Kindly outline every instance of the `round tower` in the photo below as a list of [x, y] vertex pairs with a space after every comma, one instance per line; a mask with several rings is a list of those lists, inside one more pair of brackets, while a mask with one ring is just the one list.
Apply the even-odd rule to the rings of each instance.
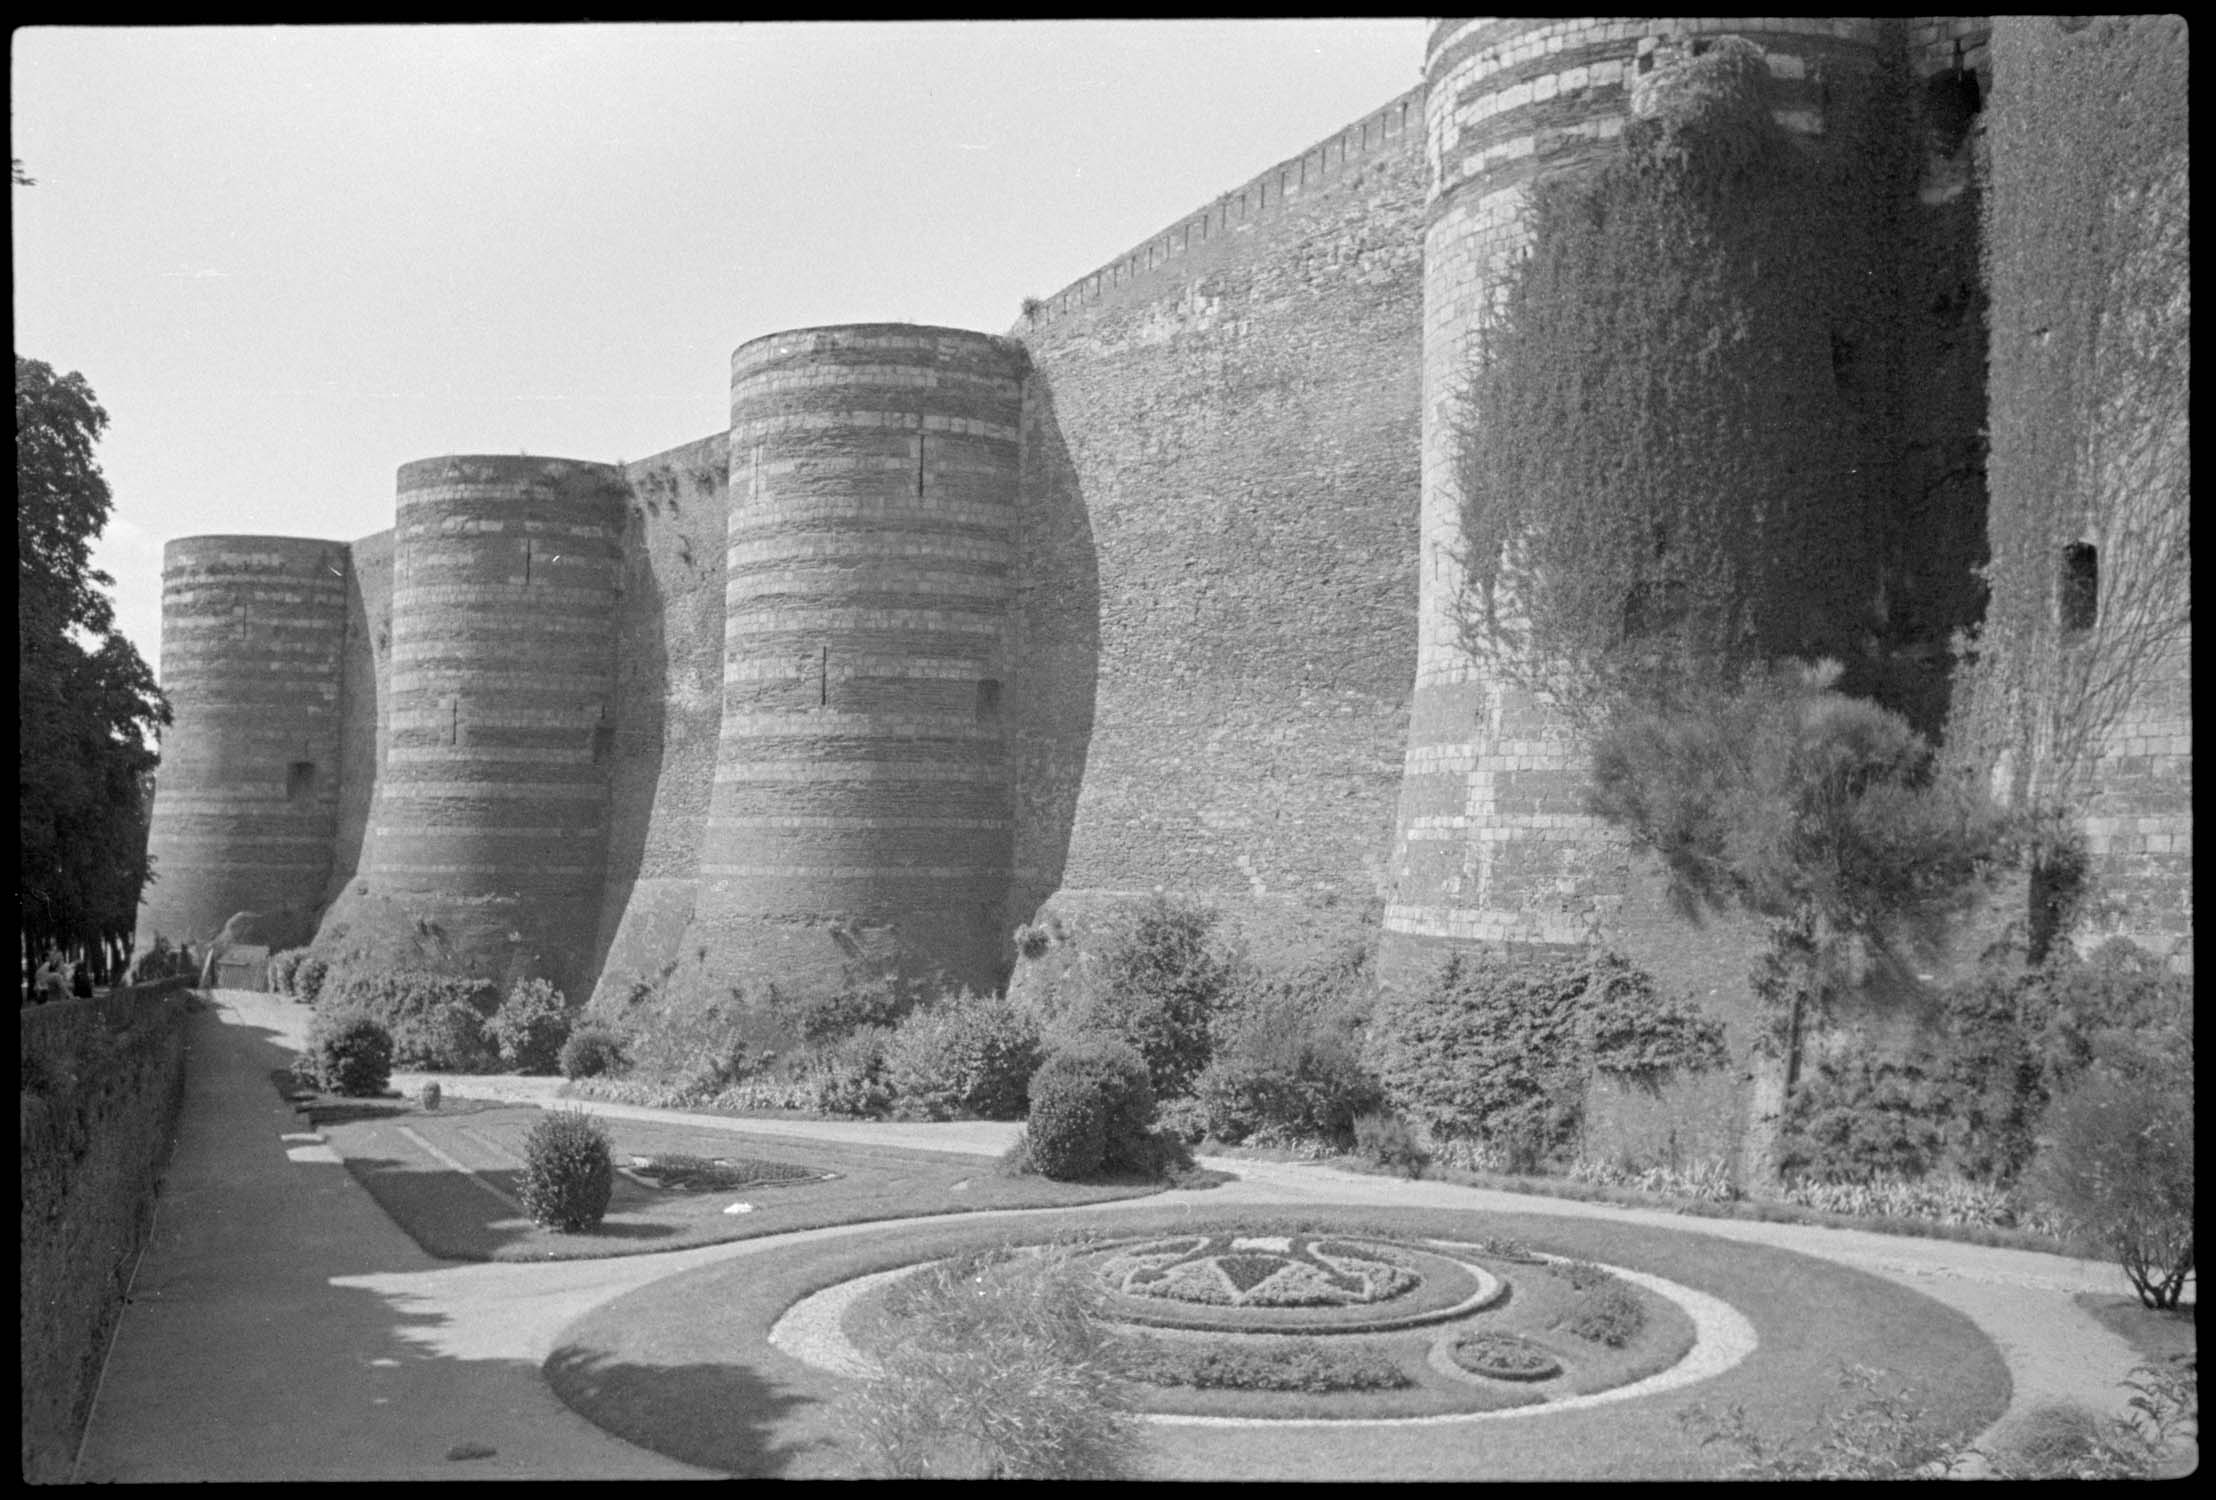
[[1526, 217], [1533, 182], [1598, 165], [1645, 94], [1679, 57], [1698, 55], [1719, 35], [1741, 36], [1763, 49], [1776, 119], [1804, 139], [1824, 133], [1824, 71], [1873, 66], [1878, 30], [1871, 20], [1790, 18], [1627, 20], [1462, 18], [1434, 22], [1425, 57], [1428, 205], [1425, 257], [1418, 666], [1379, 972], [1390, 981], [1428, 974], [1449, 949], [1472, 944], [1580, 944], [1593, 937], [1613, 897], [1607, 867], [1623, 863], [1619, 844], [1582, 811], [1583, 749], [1549, 705], [1513, 688], [1465, 647], [1454, 615], [1464, 584], [1455, 455], [1471, 341], [1512, 257], [1529, 241]]
[[372, 806], [359, 879], [343, 901], [354, 940], [414, 941], [424, 958], [499, 976], [536, 973], [581, 996], [591, 961], [606, 842], [604, 820], [613, 644], [625, 491], [620, 470], [597, 463], [531, 457], [473, 456], [421, 460], [399, 469], [393, 573], [389, 742]]
[[348, 548], [337, 542], [287, 537], [204, 536], [173, 540], [164, 551], [161, 679], [176, 716], [165, 733], [149, 835], [155, 875], [138, 914], [137, 945], [144, 952], [156, 938], [204, 945], [237, 912], [308, 908], [320, 898], [331, 868], [338, 787], [339, 712]]
[[1011, 858], [1008, 761], [1001, 703], [1017, 497], [1021, 353], [1002, 339], [956, 329], [859, 324], [781, 333], [747, 343], [733, 354], [729, 537], [723, 716], [716, 779], [701, 864], [697, 925], [717, 974], [801, 991], [835, 985], [849, 964], [990, 983], [997, 977]]

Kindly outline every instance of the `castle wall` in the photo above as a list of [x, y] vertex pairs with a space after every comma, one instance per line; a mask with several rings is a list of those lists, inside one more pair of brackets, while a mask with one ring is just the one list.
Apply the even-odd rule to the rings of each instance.
[[[2015, 713], [1998, 782], [2004, 795], [2056, 799], [2080, 820], [2092, 861], [2090, 898], [2080, 913], [2079, 943], [2125, 935], [2192, 966], [2191, 658], [2189, 557], [2189, 39], [2186, 21], [2170, 17], [2006, 17], [1991, 38], [1996, 88], [1990, 119], [1991, 351], [1994, 590], [1979, 670], [1988, 712]], [[2067, 549], [2088, 546], [2097, 562], [2097, 610], [2086, 629], [2061, 621]]]
[[652, 982], [679, 959], [692, 920], [700, 854], [714, 779], [721, 708], [728, 461], [728, 435], [719, 433], [623, 467], [629, 487], [614, 642], [613, 745], [609, 762], [607, 871], [599, 921], [596, 992]]
[[389, 728], [391, 632], [394, 533], [390, 530], [353, 542], [346, 584], [346, 616], [342, 679], [338, 796], [331, 878], [323, 897], [326, 907], [356, 878], [369, 826], [369, 816]]
[[1414, 642], [1415, 471], [1422, 181], [1414, 93], [1258, 177], [1029, 311], [1015, 330], [1032, 358], [1024, 411], [1024, 495], [1013, 690], [1017, 825], [1012, 921], [1026, 921], [1050, 894], [1061, 908], [1160, 885], [1203, 896], [1238, 920], [1286, 930], [1357, 923], [1381, 898]]
[[410, 943], [439, 962], [508, 980], [530, 972], [577, 991], [589, 980], [605, 857], [606, 763], [611, 756], [612, 638], [621, 535], [620, 472], [603, 465], [537, 458], [474, 457], [425, 460], [400, 469], [394, 549], [389, 680], [383, 755], [357, 878], [325, 916], [324, 936], [349, 939], [365, 956]]
[[850, 959], [988, 985], [996, 981], [1010, 857], [1006, 740], [1007, 618], [1017, 494], [1021, 358], [1010, 342], [966, 331], [894, 325], [861, 325], [777, 333], [734, 353], [721, 745], [700, 859], [696, 935], [718, 977], [790, 991], [835, 987]]
[[348, 550], [343, 543], [290, 537], [204, 536], [171, 541], [164, 550], [162, 680], [176, 717], [162, 736], [162, 766], [148, 837], [155, 872], [138, 915], [137, 946], [148, 949], [156, 936], [203, 946], [236, 913], [311, 907], [330, 874], [338, 800], [342, 646], [346, 620]]

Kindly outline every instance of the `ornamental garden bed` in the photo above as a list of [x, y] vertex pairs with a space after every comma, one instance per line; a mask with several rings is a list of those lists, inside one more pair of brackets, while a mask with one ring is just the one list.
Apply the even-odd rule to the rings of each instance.
[[[1841, 1368], [1867, 1364], [1922, 1388], [1934, 1423], [1976, 1431], [1998, 1417], [2009, 1395], [2001, 1356], [1965, 1316], [1888, 1280], [1771, 1247], [1604, 1220], [1417, 1209], [1215, 1210], [1201, 1200], [1178, 1206], [1135, 1203], [1106, 1211], [895, 1225], [801, 1245], [768, 1245], [739, 1259], [682, 1273], [607, 1302], [569, 1327], [544, 1369], [557, 1394], [582, 1414], [623, 1439], [719, 1472], [751, 1476], [850, 1477], [870, 1472], [853, 1433], [859, 1379], [830, 1370], [770, 1341], [778, 1320], [810, 1294], [966, 1250], [1087, 1235], [1124, 1241], [1223, 1232], [1245, 1236], [1311, 1234], [1420, 1245], [1514, 1237], [1538, 1251], [1652, 1275], [1729, 1304], [1753, 1331], [1755, 1347], [1736, 1363], [1681, 1387], [1575, 1396], [1522, 1387], [1526, 1404], [1364, 1421], [1364, 1403], [1408, 1399], [1408, 1390], [1230, 1391], [1242, 1414], [1168, 1413], [1146, 1421], [1141, 1466], [1148, 1478], [1389, 1480], [1709, 1478], [1726, 1473], [1734, 1456], [1688, 1442], [1676, 1420], [1688, 1407], [1742, 1407], [1758, 1431], [1807, 1432], [1836, 1398]], [[1341, 1379], [1398, 1336], [1344, 1334], [1251, 1336], [1238, 1345], [1274, 1344], [1296, 1383], [1307, 1378], [1298, 1345], [1321, 1346]], [[1539, 1279], [1525, 1262], [1476, 1259], [1507, 1270], [1517, 1334], [1553, 1350], [1562, 1338], [1540, 1299], [1568, 1278]], [[861, 1303], [840, 1324], [858, 1344], [875, 1337]], [[1203, 1335], [1132, 1326], [1130, 1337], [1198, 1343]], [[1405, 1371], [1423, 1394], [1456, 1383], [1452, 1375]], [[1678, 1370], [1702, 1368], [1699, 1348]], [[1595, 1345], [1572, 1338], [1588, 1361]]]

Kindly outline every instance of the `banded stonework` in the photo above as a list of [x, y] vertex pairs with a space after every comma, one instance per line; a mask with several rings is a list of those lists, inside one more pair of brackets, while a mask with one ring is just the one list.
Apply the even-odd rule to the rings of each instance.
[[203, 536], [169, 542], [164, 556], [161, 679], [174, 704], [175, 721], [163, 737], [160, 779], [148, 837], [155, 873], [138, 923], [143, 947], [156, 935], [203, 944], [236, 912], [315, 907], [331, 872], [340, 780], [341, 658], [345, 637], [349, 549], [342, 543], [289, 537]]
[[728, 972], [792, 986], [866, 952], [990, 985], [1010, 868], [1009, 755], [1002, 702], [1017, 495], [1021, 354], [1009, 341], [957, 330], [869, 324], [780, 334], [745, 345], [733, 356], [723, 713], [714, 787], [699, 872], [698, 929]]
[[[1532, 184], [1600, 162], [1636, 111], [1667, 106], [1671, 67], [1729, 35], [1759, 48], [1774, 116], [1807, 153], [1837, 149], [1834, 84], [1877, 68], [1927, 164], [1902, 218], [1899, 311], [1932, 326], [1902, 360], [1904, 465], [1949, 565], [1985, 526], [1986, 427], [1993, 473], [2039, 471], [2139, 430], [2031, 410], [1997, 385], [1989, 423], [1976, 371], [1989, 354], [2036, 369], [2047, 267], [1977, 285], [1981, 233], [2028, 222], [2045, 153], [2128, 139], [2115, 88], [2050, 98], [2064, 77], [2184, 78], [2184, 27], [2156, 22], [1792, 17], [1724, 19], [1443, 19], [1430, 27], [1423, 84], [1232, 188], [1027, 309], [1008, 336], [885, 323], [771, 332], [734, 353], [725, 429], [624, 466], [529, 458], [437, 458], [402, 470], [395, 530], [351, 543], [204, 536], [169, 548], [163, 674], [176, 707], [152, 821], [158, 868], [139, 931], [200, 941], [239, 909], [322, 904], [320, 946], [340, 956], [549, 977], [618, 1015], [650, 993], [695, 1004], [823, 989], [881, 965], [990, 985], [1009, 977], [1017, 924], [1078, 933], [1096, 908], [1161, 886], [1215, 905], [1267, 960], [1364, 940], [1389, 983], [1419, 982], [1459, 946], [1605, 942], [1714, 1009], [1745, 1043], [1746, 969], [1759, 933], [1678, 921], [1652, 863], [1582, 814], [1583, 749], [1548, 705], [1512, 690], [1460, 641], [1453, 445], [1469, 338], [1525, 233]], [[2190, 965], [2190, 664], [2182, 641], [2109, 727], [2081, 821], [2124, 904], [2099, 929], [2153, 935]], [[1689, 1156], [1724, 1148], [1750, 1106], [1735, 1077], [1716, 1098], [1606, 1101], [1591, 1116], [1633, 1138], [1673, 1131]], [[2172, 305], [2102, 307], [2103, 351], [2184, 340], [2183, 288]], [[2109, 216], [2152, 245], [2184, 224], [2183, 187], [2119, 198]], [[2093, 508], [2104, 598], [2130, 567], [2113, 495]], [[2183, 471], [2146, 486], [2111, 468], [2096, 489], [2182, 507]], [[1081, 944], [1055, 939], [1034, 964], [1072, 963]]]

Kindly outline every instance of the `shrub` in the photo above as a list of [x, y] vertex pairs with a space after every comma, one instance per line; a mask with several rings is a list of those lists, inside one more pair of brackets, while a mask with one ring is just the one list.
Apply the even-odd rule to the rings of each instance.
[[1790, 1446], [1755, 1432], [1742, 1407], [1736, 1405], [1719, 1414], [1697, 1405], [1679, 1414], [1680, 1428], [1703, 1448], [1719, 1445], [1740, 1453], [1735, 1476], [1757, 1479], [1914, 1479], [1949, 1477], [1971, 1453], [1968, 1432], [1940, 1432], [1930, 1421], [1920, 1394], [1889, 1384], [1880, 1372], [1858, 1366], [1841, 1371], [1839, 1383], [1845, 1402], [1826, 1409], [1814, 1444]]
[[1256, 1036], [1231, 1053], [1219, 1052], [1194, 1082], [1194, 1097], [1201, 1107], [1207, 1134], [1234, 1144], [1260, 1131], [1296, 1138], [1321, 1140], [1342, 1148], [1353, 1142], [1357, 1117], [1377, 1110], [1383, 1103], [1383, 1088], [1360, 1063], [1355, 1040], [1338, 1033], [1281, 1036], [1273, 1041]]
[[1479, 1138], [1506, 1151], [1511, 1171], [1529, 1171], [1570, 1140], [1581, 1115], [1587, 1061], [1577, 1028], [1576, 1005], [1584, 990], [1584, 968], [1573, 959], [1481, 953], [1451, 957], [1433, 985], [1397, 993], [1382, 1004], [1378, 1024], [1370, 1031], [1371, 1059], [1393, 1104], [1436, 1140]]
[[1354, 1123], [1356, 1150], [1380, 1167], [1402, 1172], [1412, 1180], [1420, 1178], [1431, 1161], [1431, 1154], [1404, 1121], [1396, 1115], [1374, 1112], [1357, 1117]]
[[1041, 1060], [1038, 1026], [1028, 1010], [998, 995], [979, 996], [965, 990], [960, 995], [910, 1013], [890, 1035], [885, 1050], [885, 1078], [895, 1098], [895, 1111], [901, 1118], [938, 1120], [964, 1116], [994, 1119], [1022, 1118], [1028, 1107], [1028, 1085]]
[[330, 962], [320, 955], [310, 952], [301, 958], [292, 971], [293, 993], [301, 1001], [312, 1004], [318, 1001], [329, 974]]
[[2194, 1267], [2194, 1147], [2191, 1013], [2184, 1013], [2167, 1043], [2117, 1049], [2094, 1067], [2050, 1109], [2045, 1124], [2047, 1143], [2033, 1167], [2029, 1188], [2075, 1226], [2108, 1246], [2148, 1308], [2174, 1308]]
[[886, 1477], [942, 1477], [1064, 1479], [1134, 1479], [1142, 1430], [1128, 1413], [1098, 1320], [1098, 1285], [1066, 1248], [1038, 1254], [970, 1254], [940, 1262], [898, 1283], [887, 1304], [902, 1333], [858, 1398], [854, 1424]]
[[475, 1007], [459, 1000], [441, 1001], [425, 1013], [402, 1020], [393, 1029], [396, 1066], [406, 1069], [464, 1073], [480, 1071], [491, 1059], [483, 1018]]
[[890, 1109], [894, 1096], [885, 1074], [886, 1048], [890, 1033], [883, 1027], [865, 1026], [826, 1046], [813, 1050], [801, 1062], [805, 1091], [803, 1107], [828, 1114], [858, 1117], [880, 1117]]
[[319, 1013], [311, 1024], [308, 1045], [318, 1087], [343, 1095], [357, 1097], [381, 1095], [388, 1086], [394, 1056], [391, 1032], [378, 1020], [360, 1012]]
[[570, 1018], [564, 995], [544, 979], [519, 980], [487, 1024], [486, 1033], [497, 1045], [502, 1062], [524, 1074], [550, 1074], [557, 1070], [563, 1045], [570, 1031]]
[[1606, 1277], [1603, 1282], [1583, 1289], [1565, 1321], [1570, 1332], [1588, 1341], [1619, 1349], [1631, 1342], [1645, 1328], [1646, 1309], [1633, 1292], [1613, 1277]]
[[1098, 1172], [1149, 1171], [1158, 1164], [1149, 1134], [1154, 1098], [1144, 1061], [1135, 1049], [1117, 1040], [1095, 1038], [1078, 1041], [1048, 1057], [1032, 1078], [1027, 1133], [1031, 1159], [1042, 1174], [1056, 1180], [1076, 1180]]
[[865, 979], [849, 978], [835, 994], [805, 998], [794, 1010], [802, 1041], [827, 1045], [864, 1027], [891, 1028], [919, 1006], [922, 998], [922, 986], [889, 973]]
[[[490, 980], [417, 970], [339, 972], [319, 979], [315, 1002], [320, 1009], [368, 1014], [397, 1033], [406, 1023], [424, 1018], [443, 1005], [458, 1003], [472, 1008], [482, 1018], [490, 1016], [498, 1005], [498, 989]], [[296, 976], [304, 986], [310, 961], [304, 961]]]
[[1917, 1065], [1872, 1061], [1858, 1050], [1851, 1058], [1827, 1062], [1797, 1089], [1787, 1107], [1779, 1138], [1777, 1159], [1781, 1177], [1806, 1176], [1820, 1182], [1866, 1182], [1882, 1176], [1919, 1178], [1936, 1166], [1944, 1145], [1942, 1090]]
[[549, 1110], [531, 1129], [525, 1141], [525, 1163], [518, 1195], [532, 1222], [564, 1232], [577, 1232], [600, 1224], [613, 1192], [612, 1147], [601, 1123], [579, 1110]]
[[270, 956], [267, 967], [268, 982], [271, 992], [288, 995], [296, 995], [295, 972], [301, 962], [307, 955], [307, 950], [296, 948], [278, 951]]
[[624, 1064], [624, 1051], [621, 1035], [606, 1027], [588, 1023], [572, 1032], [562, 1046], [559, 1062], [562, 1075], [571, 1080], [601, 1076], [620, 1071]]
[[1211, 909], [1156, 895], [1147, 904], [1122, 914], [1099, 949], [1099, 987], [1068, 1016], [1062, 1032], [1071, 1037], [1111, 1037], [1127, 1042], [1141, 1054], [1158, 1095], [1171, 1098], [1185, 1093], [1211, 1057], [1211, 1019], [1237, 972], [1236, 965], [1218, 950], [1214, 936], [1219, 915]]
[[1118, 1342], [1119, 1367], [1131, 1378], [1156, 1386], [1298, 1392], [1323, 1394], [1340, 1391], [1400, 1389], [1414, 1383], [1390, 1356], [1371, 1346], [1310, 1338], [1276, 1339], [1259, 1348], [1221, 1341], [1185, 1341], [1138, 1335]]

